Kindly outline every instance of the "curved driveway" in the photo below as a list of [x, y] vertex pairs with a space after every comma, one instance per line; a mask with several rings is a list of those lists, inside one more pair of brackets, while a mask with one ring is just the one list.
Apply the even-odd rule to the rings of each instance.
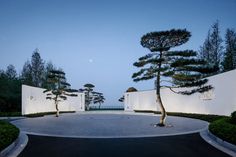
[[[19, 127], [22, 131], [28, 133], [29, 141], [25, 149], [20, 153], [19, 157], [49, 157], [53, 156], [58, 157], [93, 157], [97, 156], [106, 157], [131, 157], [129, 156], [140, 157], [162, 156], [169, 157], [175, 156], [184, 157], [195, 157], [204, 156], [227, 157], [228, 155], [218, 150], [206, 142], [200, 137], [199, 132], [207, 127], [208, 123], [200, 120], [169, 116], [167, 119], [167, 127], [153, 127], [154, 123], [158, 122], [159, 118], [158, 116], [150, 114], [129, 114], [122, 112], [102, 113], [104, 112], [85, 112], [87, 113], [64, 114], [57, 118], [54, 116], [48, 116], [36, 118], [29, 118], [18, 120], [11, 122]], [[35, 136], [37, 135], [44, 135], [42, 136]]]
[[101, 112], [96, 112], [92, 113], [88, 112], [86, 113], [64, 114], [57, 118], [53, 115], [43, 117], [35, 118], [28, 118], [20, 120], [14, 121], [12, 123], [19, 127], [22, 131], [30, 134], [63, 137], [69, 137], [92, 138], [105, 138], [128, 137], [141, 137], [164, 136], [177, 135], [181, 134], [194, 133], [206, 128], [208, 124], [207, 122], [199, 120], [187, 118], [177, 117], [168, 116], [167, 121], [166, 119], [167, 125], [166, 127], [156, 127], [152, 126], [159, 121], [159, 116], [151, 114], [112, 114], [108, 113], [98, 114]]

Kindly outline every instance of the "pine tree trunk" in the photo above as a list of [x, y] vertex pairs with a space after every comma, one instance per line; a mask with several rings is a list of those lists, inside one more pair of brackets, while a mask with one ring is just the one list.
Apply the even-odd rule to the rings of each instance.
[[89, 109], [89, 105], [90, 104], [86, 103], [86, 111], [90, 110]]
[[[86, 97], [87, 101], [85, 104], [86, 110], [87, 112], [89, 110], [90, 100], [90, 96], [89, 98], [90, 94], [88, 90], [86, 94], [87, 96], [86, 95], [87, 99]], [[86, 100], [85, 99], [85, 101], [86, 101]]]
[[59, 102], [55, 101], [56, 107], [56, 117], [60, 116], [59, 115], [58, 103]]
[[158, 125], [159, 126], [165, 126], [165, 122], [166, 116], [167, 116], [166, 111], [164, 107], [161, 99], [160, 95], [161, 94], [157, 95], [157, 104], [158, 102], [160, 106], [161, 118], [160, 116], [160, 121]]
[[[160, 82], [160, 75], [161, 75], [160, 71], [162, 63], [160, 62], [159, 61], [158, 66], [159, 69], [157, 73], [156, 88], [156, 95], [157, 97], [156, 102], [159, 103], [160, 107], [161, 114], [160, 121], [157, 125], [158, 126], [165, 126], [165, 122], [166, 116], [167, 115], [161, 99], [160, 92], [160, 87], [161, 89]], [[159, 60], [160, 59], [162, 58], [162, 52], [160, 52]]]

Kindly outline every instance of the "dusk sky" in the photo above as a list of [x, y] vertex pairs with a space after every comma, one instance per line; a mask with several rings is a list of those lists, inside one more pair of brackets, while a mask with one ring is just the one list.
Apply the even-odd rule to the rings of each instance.
[[57, 67], [61, 67], [65, 71], [67, 79], [73, 88], [79, 89], [86, 83], [91, 83], [96, 86], [95, 90], [104, 93], [106, 100], [105, 105], [121, 105], [118, 100], [127, 88], [132, 86], [140, 90], [154, 89], [154, 81], [133, 82], [131, 78], [132, 74], [138, 70], [133, 64], [138, 58], [150, 52], [140, 45], [140, 38], [148, 32], [166, 30], [174, 28], [185, 28], [193, 34], [188, 43], [175, 49], [181, 50], [188, 49], [199, 50], [199, 46], [203, 44], [209, 29], [214, 22], [218, 19], [220, 24], [221, 36], [224, 37], [226, 28], [232, 28], [236, 29], [236, 0], [130, 0], [73, 0], [0, 0], [0, 69], [5, 69], [9, 64], [13, 64], [16, 68], [17, 72], [20, 73], [25, 62], [30, 59], [34, 50], [38, 48], [42, 58], [47, 61], [52, 61]]

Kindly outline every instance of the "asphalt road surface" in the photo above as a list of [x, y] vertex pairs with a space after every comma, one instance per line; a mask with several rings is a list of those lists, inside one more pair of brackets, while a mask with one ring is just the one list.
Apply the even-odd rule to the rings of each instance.
[[218, 150], [204, 141], [200, 136], [199, 133], [194, 133], [192, 134], [181, 135], [175, 136], [153, 137], [139, 138], [74, 138], [52, 137], [42, 136], [28, 135], [29, 139], [28, 143], [24, 150], [20, 153], [19, 157], [132, 157], [155, 157], [161, 156], [168, 157], [206, 157], [206, 156], [213, 157], [227, 157], [228, 155]]

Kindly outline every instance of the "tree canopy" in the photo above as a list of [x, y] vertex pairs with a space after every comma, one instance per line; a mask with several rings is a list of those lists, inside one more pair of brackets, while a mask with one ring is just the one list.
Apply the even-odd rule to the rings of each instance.
[[74, 92], [78, 92], [78, 90], [72, 89], [69, 87], [71, 86], [70, 84], [66, 82], [65, 74], [63, 71], [57, 70], [51, 70], [48, 75], [48, 79], [47, 80], [48, 84], [48, 88], [43, 92], [47, 94], [46, 99], [53, 100], [54, 100], [56, 108], [57, 114], [56, 112], [56, 116], [59, 116], [59, 112], [58, 103], [63, 100], [67, 100], [67, 96], [79, 96]]
[[[170, 51], [169, 50], [174, 47], [179, 46], [187, 42], [192, 34], [185, 29], [173, 29], [168, 31], [153, 32], [145, 34], [141, 39], [141, 44], [144, 48], [148, 48], [151, 52], [146, 55], [139, 58], [133, 65], [141, 69], [137, 72], [132, 75], [132, 77], [135, 82], [152, 79], [156, 79], [156, 87], [157, 101], [160, 105], [161, 112], [162, 114], [159, 125], [164, 127], [164, 121], [166, 116], [166, 112], [161, 100], [160, 92], [160, 88], [168, 88], [172, 91], [178, 94], [183, 94], [188, 95], [193, 94], [197, 92], [201, 93], [209, 90], [213, 88], [211, 85], [207, 85], [208, 80], [205, 77], [210, 73], [216, 70], [215, 66], [208, 67], [205, 60], [197, 58], [197, 52], [192, 50]], [[181, 88], [181, 90], [177, 90]]]
[[104, 95], [103, 94], [103, 93], [98, 92], [94, 91], [95, 85], [91, 84], [92, 83], [88, 83], [86, 84], [85, 84], [83, 89], [80, 89], [80, 91], [85, 93], [85, 109], [88, 110], [90, 109], [90, 105], [91, 103], [95, 104], [99, 104], [99, 109], [102, 103], [104, 103], [105, 99]]

